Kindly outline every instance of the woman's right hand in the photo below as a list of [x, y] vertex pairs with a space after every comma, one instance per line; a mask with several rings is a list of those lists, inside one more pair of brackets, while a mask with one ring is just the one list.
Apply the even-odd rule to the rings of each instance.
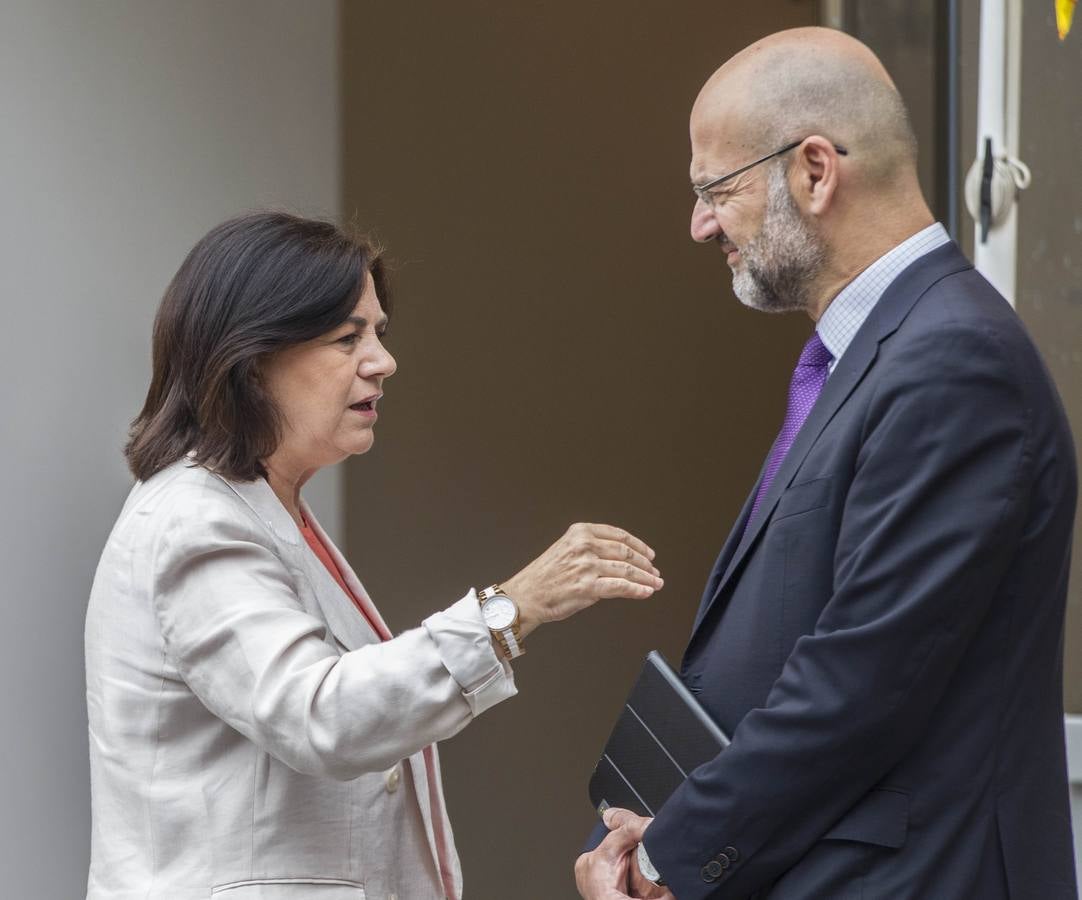
[[511, 578], [502, 582], [502, 588], [519, 606], [521, 636], [523, 640], [538, 624], [565, 619], [603, 599], [612, 598], [648, 598], [664, 585], [659, 571], [652, 563], [655, 553], [649, 546], [625, 530], [610, 525], [578, 523], [574, 525], [544, 553]]

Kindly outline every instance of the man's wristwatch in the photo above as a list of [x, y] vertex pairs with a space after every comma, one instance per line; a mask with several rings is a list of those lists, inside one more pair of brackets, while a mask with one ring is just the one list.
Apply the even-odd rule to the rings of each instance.
[[520, 634], [519, 609], [514, 600], [503, 592], [499, 585], [493, 585], [478, 592], [482, 617], [489, 628], [492, 638], [510, 660], [522, 655], [525, 650]]
[[658, 886], [665, 886], [665, 883], [657, 870], [652, 863], [642, 842], [640, 840], [637, 850], [637, 861], [640, 872], [645, 879]]

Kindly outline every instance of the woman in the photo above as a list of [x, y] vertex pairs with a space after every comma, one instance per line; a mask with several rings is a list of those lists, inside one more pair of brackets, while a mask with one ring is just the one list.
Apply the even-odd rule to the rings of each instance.
[[86, 625], [93, 829], [88, 899], [193, 900], [222, 895], [223, 900], [459, 898], [462, 880], [443, 800], [435, 742], [456, 734], [481, 712], [516, 693], [510, 661], [537, 625], [568, 617], [603, 597], [649, 597], [662, 583], [647, 545], [616, 527], [575, 525], [548, 550], [501, 586], [468, 595], [393, 638], [362, 586], [301, 499], [300, 489], [316, 470], [371, 448], [379, 401], [396, 364], [381, 343], [388, 307], [385, 271], [371, 247], [328, 224], [277, 213], [256, 213], [217, 226], [193, 248], [166, 292], [155, 323], [152, 384], [125, 451], [137, 480], [104, 550], [92, 589]]

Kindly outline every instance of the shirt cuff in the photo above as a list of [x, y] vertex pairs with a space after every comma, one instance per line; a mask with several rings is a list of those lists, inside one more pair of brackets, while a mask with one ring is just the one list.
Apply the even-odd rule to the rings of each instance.
[[476, 591], [471, 589], [467, 595], [447, 609], [436, 613], [424, 620], [423, 624], [436, 646], [445, 667], [460, 687], [473, 715], [477, 716], [495, 704], [516, 694], [517, 690], [510, 665], [498, 655], [492, 642], [489, 630], [482, 618]]

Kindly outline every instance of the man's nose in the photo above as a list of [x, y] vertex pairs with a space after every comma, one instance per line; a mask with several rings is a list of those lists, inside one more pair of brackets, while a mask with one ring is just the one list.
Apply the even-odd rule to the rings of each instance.
[[705, 203], [697, 199], [691, 213], [690, 232], [692, 239], [698, 242], [706, 242], [714, 239], [721, 233], [721, 229], [713, 212]]

